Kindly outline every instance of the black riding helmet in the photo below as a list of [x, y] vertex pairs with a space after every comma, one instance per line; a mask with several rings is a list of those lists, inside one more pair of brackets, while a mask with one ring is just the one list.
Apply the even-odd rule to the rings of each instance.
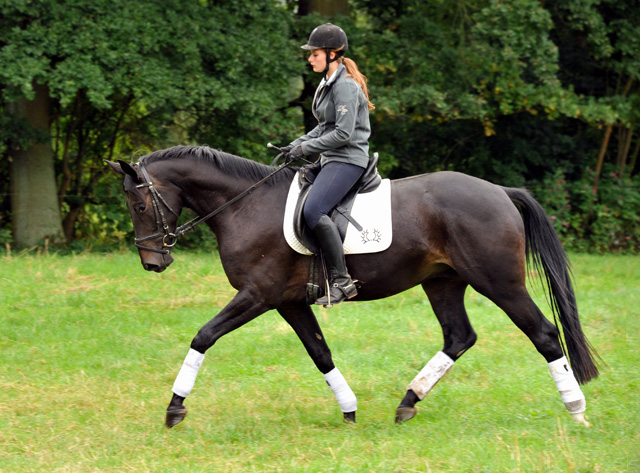
[[[335, 61], [345, 54], [348, 48], [348, 41], [347, 36], [343, 29], [338, 26], [331, 23], [326, 23], [315, 28], [309, 36], [308, 43], [300, 47], [306, 50], [324, 49], [326, 53], [327, 62], [324, 74], [325, 78], [329, 68], [329, 64]], [[337, 51], [334, 59], [330, 59], [330, 52], [333, 50]]]

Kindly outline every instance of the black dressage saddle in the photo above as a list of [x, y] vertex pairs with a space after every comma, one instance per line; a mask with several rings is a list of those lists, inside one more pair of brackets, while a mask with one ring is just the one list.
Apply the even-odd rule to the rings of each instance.
[[[338, 205], [334, 209], [330, 215], [338, 227], [343, 243], [345, 238], [348, 222], [361, 232], [362, 228], [351, 216], [351, 211], [357, 195], [371, 192], [378, 188], [382, 180], [377, 168], [378, 152], [370, 156], [368, 165], [361, 177]], [[293, 219], [294, 232], [297, 239], [314, 254], [319, 254], [320, 248], [313, 232], [306, 223], [303, 213], [303, 209], [313, 183], [321, 168], [319, 163], [314, 163], [300, 168], [298, 181], [300, 192], [296, 205]]]

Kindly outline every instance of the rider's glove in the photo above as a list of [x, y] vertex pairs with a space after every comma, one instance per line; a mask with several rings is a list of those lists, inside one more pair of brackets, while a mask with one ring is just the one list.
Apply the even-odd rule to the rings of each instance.
[[303, 158], [304, 154], [301, 146], [299, 145], [297, 146], [286, 153], [285, 154], [285, 164], [289, 164], [289, 163], [297, 161]]
[[279, 148], [279, 151], [283, 153], [285, 155], [289, 153], [293, 148], [293, 146], [294, 145], [290, 144]]

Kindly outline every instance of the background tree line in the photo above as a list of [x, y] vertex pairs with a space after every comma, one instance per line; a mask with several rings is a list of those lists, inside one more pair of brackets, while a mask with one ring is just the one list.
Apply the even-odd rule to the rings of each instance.
[[[393, 178], [447, 169], [461, 171], [506, 186], [527, 186], [546, 208], [566, 244], [572, 249], [637, 251], [640, 240], [640, 195], [637, 160], [640, 147], [640, 12], [634, 0], [567, 0], [562, 2], [523, 0], [138, 0], [0, 0], [0, 176], [0, 242], [22, 248], [44, 243], [74, 247], [129, 244], [131, 228], [118, 181], [106, 171], [102, 159], [126, 159], [177, 144], [204, 144], [262, 162], [272, 160], [265, 143], [287, 143], [314, 124], [309, 107], [319, 77], [311, 72], [299, 47], [316, 24], [332, 20], [347, 31], [350, 41], [349, 54], [369, 79], [373, 103], [371, 146], [381, 154], [380, 173]], [[212, 236], [200, 232], [190, 237], [193, 247], [211, 242]]]

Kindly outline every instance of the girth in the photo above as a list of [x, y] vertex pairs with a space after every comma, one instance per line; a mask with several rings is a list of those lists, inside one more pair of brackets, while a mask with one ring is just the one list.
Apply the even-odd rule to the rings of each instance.
[[[360, 232], [363, 228], [350, 216], [357, 194], [375, 191], [383, 180], [377, 171], [378, 153], [374, 153], [369, 160], [369, 164], [360, 178], [337, 206], [333, 210], [330, 215], [338, 227], [342, 241], [344, 241], [348, 224], [352, 223]], [[299, 174], [299, 180], [300, 194], [295, 208], [293, 225], [296, 238], [314, 254], [319, 254], [320, 250], [316, 238], [304, 219], [303, 210], [313, 183], [321, 168], [318, 162], [301, 168]]]

